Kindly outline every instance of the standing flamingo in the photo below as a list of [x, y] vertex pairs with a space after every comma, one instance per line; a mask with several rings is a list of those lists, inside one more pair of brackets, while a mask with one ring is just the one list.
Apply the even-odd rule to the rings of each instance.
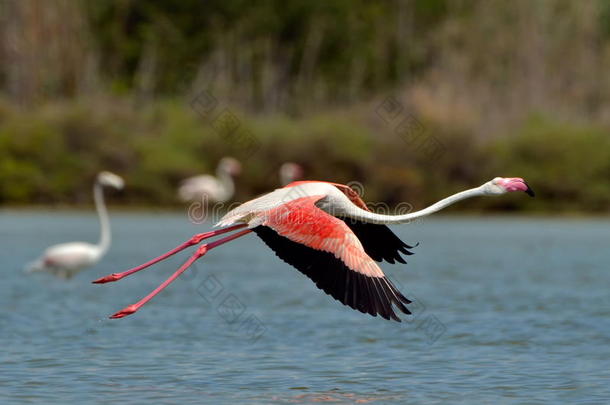
[[95, 204], [101, 226], [99, 244], [93, 244], [85, 242], [72, 242], [55, 245], [50, 247], [45, 250], [42, 256], [27, 266], [26, 271], [30, 272], [35, 271], [48, 271], [60, 277], [69, 278], [81, 270], [96, 263], [102, 258], [109, 248], [111, 243], [111, 233], [109, 221], [102, 190], [103, 186], [108, 186], [118, 189], [123, 189], [124, 183], [122, 178], [110, 172], [105, 171], [98, 174], [93, 190]]
[[291, 162], [286, 162], [281, 165], [279, 172], [280, 182], [283, 187], [293, 182], [301, 179], [303, 175], [303, 168], [299, 164]]
[[216, 170], [216, 177], [209, 175], [201, 175], [188, 178], [184, 180], [178, 190], [179, 197], [184, 201], [190, 201], [204, 198], [212, 202], [226, 202], [232, 198], [235, 190], [234, 179], [241, 171], [241, 164], [235, 159], [231, 157], [225, 157], [220, 160]]
[[315, 282], [318, 287], [345, 305], [364, 313], [401, 322], [392, 309], [394, 305], [405, 314], [411, 314], [405, 305], [410, 303], [385, 276], [375, 261], [405, 262], [400, 253], [410, 255], [411, 247], [400, 240], [386, 225], [406, 223], [416, 218], [431, 214], [461, 200], [477, 196], [493, 196], [515, 191], [523, 191], [533, 197], [533, 192], [522, 178], [496, 178], [480, 186], [460, 192], [444, 199], [420, 211], [402, 215], [383, 215], [370, 212], [354, 190], [345, 185], [316, 181], [303, 181], [293, 183], [245, 203], [227, 213], [217, 225], [225, 228], [195, 235], [176, 248], [142, 265], [121, 273], [114, 273], [92, 282], [99, 283], [115, 281], [141, 270], [186, 248], [198, 244], [203, 240], [235, 230], [239, 231], [213, 242], [202, 244], [194, 253], [173, 275], [140, 301], [112, 315], [111, 318], [122, 318], [135, 312], [173, 281], [193, 263], [212, 249], [254, 231], [282, 260], [296, 268]]

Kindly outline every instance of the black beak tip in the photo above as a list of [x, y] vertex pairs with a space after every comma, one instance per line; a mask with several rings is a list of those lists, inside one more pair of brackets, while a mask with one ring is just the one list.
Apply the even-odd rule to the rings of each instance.
[[535, 193], [528, 185], [527, 188], [525, 191], [526, 195], [527, 194], [531, 197], [535, 197]]

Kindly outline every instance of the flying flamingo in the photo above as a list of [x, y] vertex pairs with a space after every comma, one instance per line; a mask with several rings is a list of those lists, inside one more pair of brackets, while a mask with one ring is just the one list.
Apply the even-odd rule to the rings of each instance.
[[386, 225], [406, 223], [413, 219], [431, 214], [461, 200], [477, 196], [493, 196], [515, 191], [523, 191], [533, 197], [534, 193], [522, 178], [496, 178], [480, 186], [457, 193], [419, 211], [402, 215], [383, 215], [370, 212], [355, 191], [345, 185], [316, 181], [302, 181], [293, 183], [245, 203], [227, 213], [217, 225], [225, 228], [195, 235], [174, 249], [142, 265], [121, 273], [114, 273], [92, 282], [99, 283], [115, 281], [141, 270], [205, 239], [233, 231], [237, 232], [213, 242], [200, 245], [190, 258], [169, 278], [144, 298], [114, 314], [110, 318], [122, 318], [135, 312], [173, 281], [193, 263], [212, 249], [252, 232], [256, 233], [280, 258], [306, 275], [322, 290], [345, 305], [361, 312], [387, 319], [400, 320], [393, 310], [393, 305], [406, 314], [411, 314], [405, 305], [410, 303], [385, 276], [376, 261], [405, 262], [401, 254], [411, 255], [411, 246], [404, 244]]
[[186, 201], [196, 200], [204, 198], [212, 202], [226, 202], [232, 198], [235, 190], [234, 179], [241, 171], [241, 164], [235, 159], [231, 157], [225, 157], [220, 160], [216, 170], [216, 177], [209, 175], [201, 175], [188, 178], [184, 180], [178, 190], [178, 194], [181, 200]]
[[108, 186], [118, 189], [122, 189], [124, 185], [123, 179], [117, 175], [105, 171], [99, 173], [93, 188], [94, 199], [96, 208], [99, 218], [101, 228], [100, 237], [98, 244], [93, 244], [85, 242], [72, 242], [55, 245], [50, 247], [45, 250], [42, 256], [27, 266], [26, 272], [39, 271], [48, 271], [60, 277], [69, 278], [81, 270], [96, 263], [102, 258], [109, 248], [111, 243], [111, 234], [108, 216], [104, 201], [102, 186]]
[[286, 162], [281, 165], [279, 172], [280, 182], [283, 187], [293, 182], [301, 179], [303, 175], [303, 168], [299, 164], [291, 162]]

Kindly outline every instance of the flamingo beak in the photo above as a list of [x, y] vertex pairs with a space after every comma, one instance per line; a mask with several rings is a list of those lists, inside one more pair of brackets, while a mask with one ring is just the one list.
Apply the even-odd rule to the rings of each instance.
[[513, 178], [506, 178], [501, 180], [500, 183], [505, 189], [505, 190], [509, 192], [522, 191], [529, 195], [530, 197], [534, 197], [535, 193], [523, 179], [519, 177]]

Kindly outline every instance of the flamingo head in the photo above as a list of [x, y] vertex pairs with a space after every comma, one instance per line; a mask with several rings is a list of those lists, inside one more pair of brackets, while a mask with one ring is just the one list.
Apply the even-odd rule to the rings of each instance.
[[124, 187], [124, 180], [119, 176], [113, 173], [107, 171], [103, 171], [98, 174], [97, 179], [98, 183], [104, 186], [109, 186], [119, 190]]
[[225, 157], [220, 160], [218, 167], [220, 170], [232, 176], [238, 176], [241, 172], [241, 166], [240, 162], [236, 159], [231, 157]]
[[285, 162], [280, 168], [279, 174], [281, 182], [285, 185], [297, 180], [299, 180], [303, 177], [304, 171], [302, 167], [299, 164], [291, 162]]
[[509, 192], [522, 191], [529, 195], [529, 196], [534, 197], [535, 195], [534, 191], [528, 186], [524, 179], [518, 177], [510, 178], [497, 177], [492, 180], [484, 184], [483, 187], [484, 192], [488, 195], [500, 195]]

